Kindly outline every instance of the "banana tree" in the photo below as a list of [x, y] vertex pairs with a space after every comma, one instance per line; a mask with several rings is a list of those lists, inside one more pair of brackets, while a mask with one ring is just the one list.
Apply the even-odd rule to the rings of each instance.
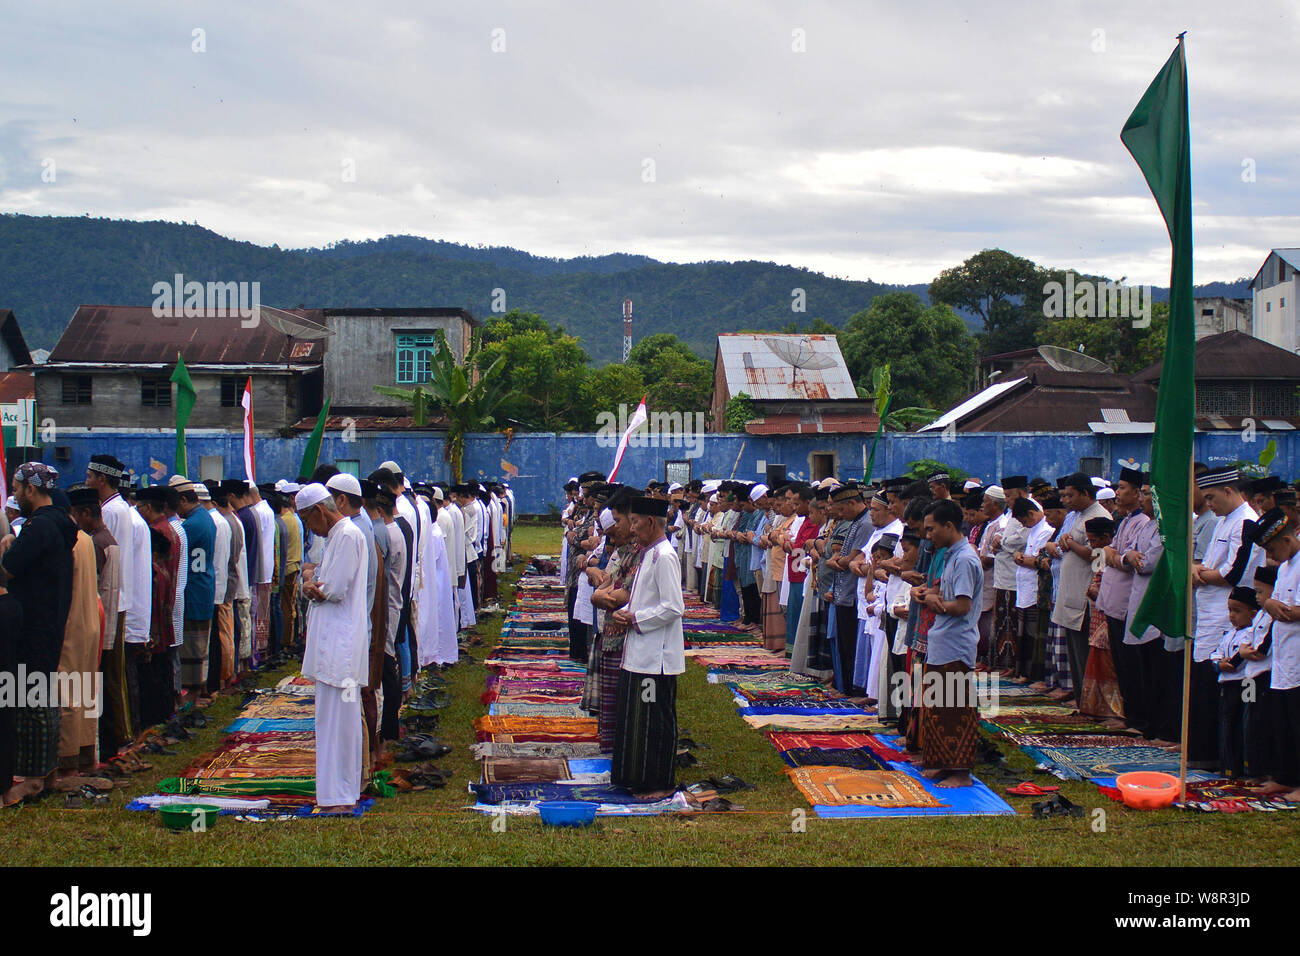
[[892, 396], [891, 373], [889, 364], [874, 367], [872, 374], [872, 389], [869, 393], [859, 385], [856, 390], [860, 398], [874, 400], [879, 420], [879, 426], [873, 441], [863, 480], [870, 482], [878, 445], [887, 428], [904, 431], [914, 424], [926, 424], [935, 419], [939, 414], [936, 410], [912, 406], [891, 410]]

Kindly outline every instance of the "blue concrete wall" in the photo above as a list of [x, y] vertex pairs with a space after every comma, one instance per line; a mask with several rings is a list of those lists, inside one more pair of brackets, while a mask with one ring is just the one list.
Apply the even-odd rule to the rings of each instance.
[[[1149, 463], [1150, 435], [1099, 436], [1088, 433], [959, 433], [946, 439], [942, 435], [888, 434], [877, 452], [875, 477], [901, 474], [917, 459], [936, 459], [988, 481], [1011, 472], [1050, 479], [1077, 470], [1081, 457], [1101, 458], [1103, 475], [1116, 477], [1123, 458]], [[761, 464], [782, 463], [793, 476], [808, 477], [812, 453], [834, 453], [839, 476], [860, 477], [871, 440], [870, 435], [778, 436], [704, 435], [691, 447], [632, 446], [628, 449], [618, 477], [634, 485], [664, 477], [664, 461], [690, 459], [694, 478], [729, 477], [754, 481], [765, 474]], [[615, 454], [606, 437], [588, 433], [517, 434], [509, 444], [501, 434], [472, 435], [466, 442], [465, 477], [494, 478], [509, 476], [521, 513], [544, 514], [563, 499], [559, 489], [567, 478], [586, 470], [608, 470]], [[387, 458], [397, 461], [407, 473], [428, 480], [451, 479], [440, 433], [356, 432], [355, 440], [345, 441], [340, 434], [326, 434], [320, 461], [356, 460], [363, 476]], [[52, 445], [68, 447], [71, 459], [57, 462], [51, 445], [44, 449], [45, 460], [57, 465], [69, 484], [83, 479], [90, 454], [109, 450], [140, 474], [149, 474], [151, 458], [173, 468], [174, 438], [170, 433], [58, 434]], [[1278, 442], [1278, 454], [1270, 470], [1287, 478], [1300, 474], [1300, 434], [1259, 432], [1249, 442], [1238, 432], [1197, 434], [1196, 458], [1211, 465], [1240, 460], [1256, 461], [1271, 437]], [[266, 435], [255, 440], [258, 479], [269, 480], [297, 475], [307, 438]], [[198, 474], [201, 455], [221, 455], [226, 476], [243, 476], [241, 434], [198, 432], [186, 437], [191, 476]]]

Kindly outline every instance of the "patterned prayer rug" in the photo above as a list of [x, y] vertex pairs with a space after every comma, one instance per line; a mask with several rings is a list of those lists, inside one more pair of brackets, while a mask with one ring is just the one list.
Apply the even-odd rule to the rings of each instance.
[[1179, 769], [1179, 755], [1156, 747], [1146, 746], [1123, 746], [1119, 747], [1089, 747], [1023, 748], [1028, 755], [1039, 762], [1048, 764], [1082, 778], [1111, 777], [1134, 771], [1154, 771], [1177, 774]]
[[568, 759], [556, 758], [522, 758], [495, 757], [482, 760], [482, 783], [552, 782], [570, 778]]
[[864, 747], [854, 749], [792, 748], [781, 751], [781, 757], [791, 767], [841, 767], [862, 770], [890, 770], [889, 765], [870, 749]]
[[792, 715], [786, 714], [771, 714], [767, 715], [746, 715], [741, 718], [749, 725], [758, 729], [827, 732], [832, 733], [862, 731], [872, 732], [888, 730], [875, 715], [867, 714]]
[[836, 806], [855, 805], [868, 805], [898, 807], [940, 807], [945, 805], [932, 796], [912, 777], [900, 771], [874, 771], [811, 766], [807, 767], [789, 768], [785, 771], [811, 804]]
[[770, 732], [766, 735], [779, 752], [794, 748], [853, 749], [867, 746], [875, 739], [869, 734], [796, 733], [786, 732]]

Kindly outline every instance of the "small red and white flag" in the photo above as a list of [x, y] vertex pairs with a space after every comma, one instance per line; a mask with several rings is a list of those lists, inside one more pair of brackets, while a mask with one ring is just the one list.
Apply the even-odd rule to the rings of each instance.
[[244, 445], [243, 454], [247, 480], [251, 483], [256, 484], [255, 467], [255, 458], [253, 436], [253, 403], [251, 377], [249, 377], [241, 400], [241, 404], [244, 410]]
[[613, 482], [618, 471], [629, 443], [630, 438], [634, 431], [647, 421], [646, 399], [644, 395], [637, 409], [629, 421], [628, 426], [619, 443], [612, 471], [609, 473], [608, 481]]

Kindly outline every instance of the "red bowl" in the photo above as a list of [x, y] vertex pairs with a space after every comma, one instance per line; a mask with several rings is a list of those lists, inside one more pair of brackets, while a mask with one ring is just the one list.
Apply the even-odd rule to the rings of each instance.
[[1137, 809], [1158, 809], [1170, 807], [1177, 799], [1179, 794], [1179, 779], [1175, 776], [1162, 772], [1138, 771], [1119, 775], [1116, 779], [1116, 786], [1120, 790], [1125, 805]]

